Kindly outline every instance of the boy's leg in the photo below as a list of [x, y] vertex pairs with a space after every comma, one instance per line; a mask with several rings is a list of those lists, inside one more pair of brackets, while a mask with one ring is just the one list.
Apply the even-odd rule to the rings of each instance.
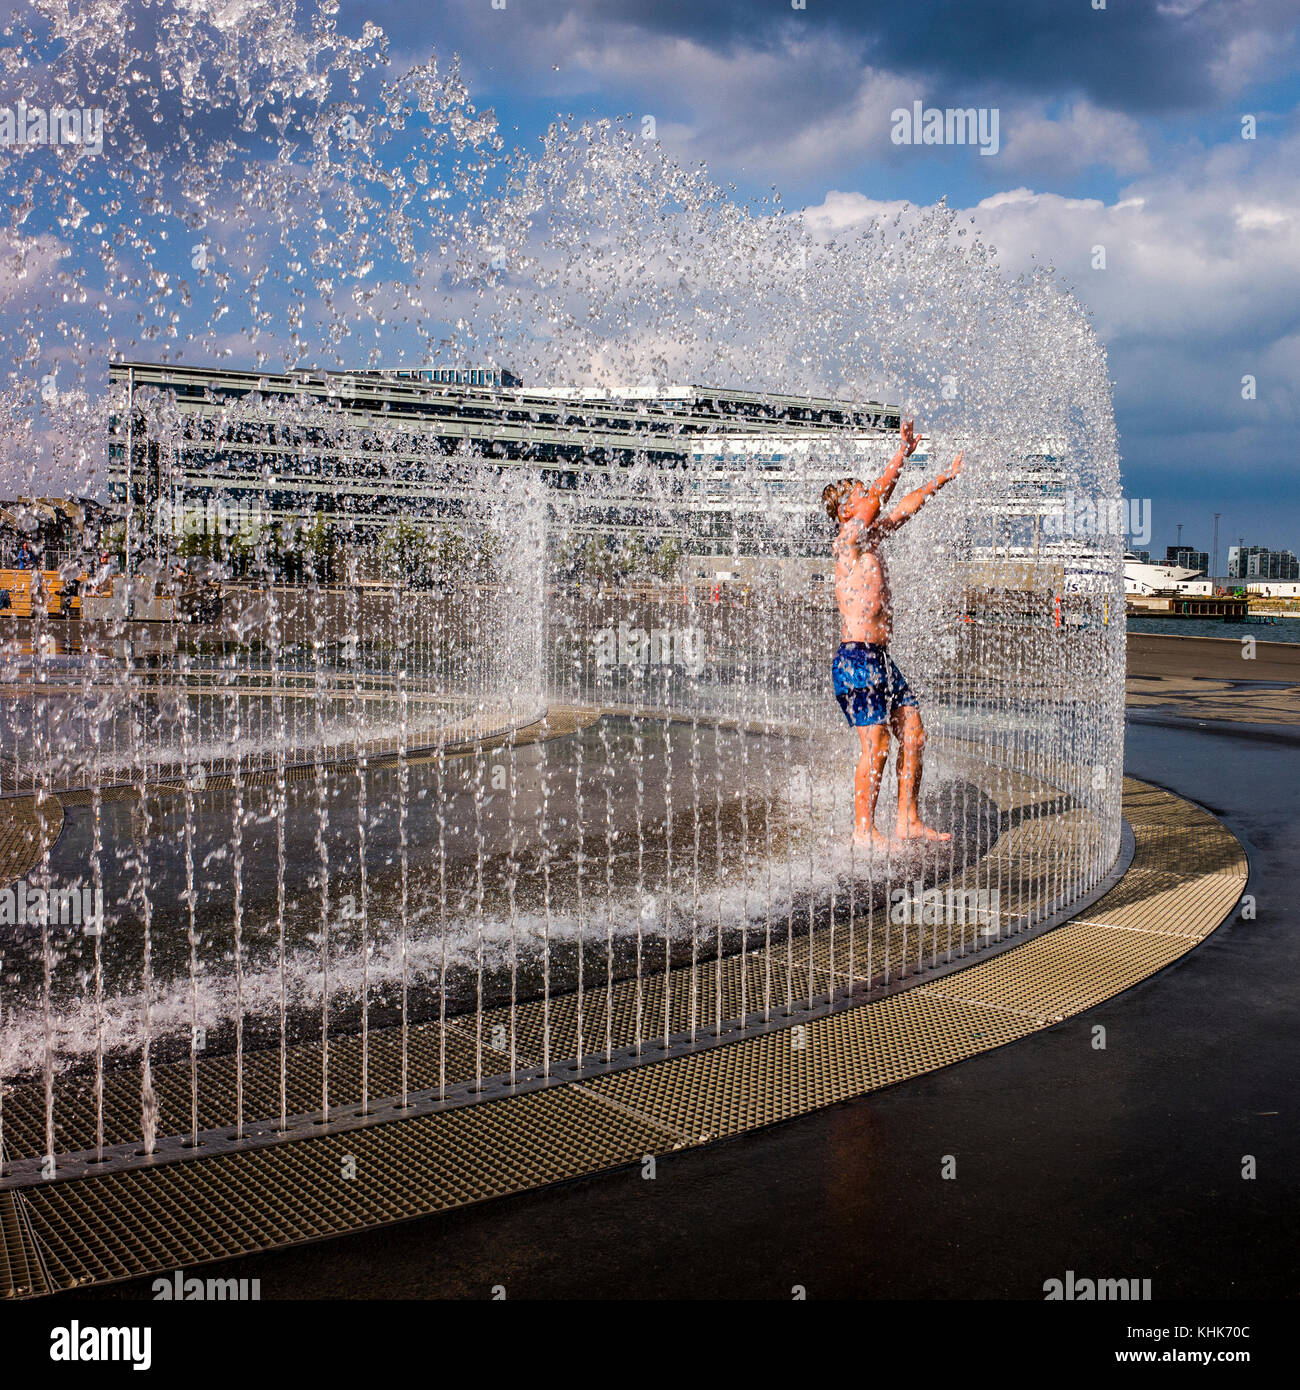
[[874, 818], [882, 778], [888, 756], [889, 732], [885, 723], [857, 727], [862, 747], [855, 775], [855, 827], [854, 838], [861, 843], [869, 842], [879, 847], [887, 847], [889, 839], [875, 828]]
[[922, 773], [922, 753], [925, 742], [925, 731], [918, 709], [912, 705], [896, 707], [890, 719], [898, 744], [898, 815], [896, 834], [899, 839], [920, 839], [945, 842], [951, 839], [950, 833], [938, 831], [922, 822], [917, 801]]

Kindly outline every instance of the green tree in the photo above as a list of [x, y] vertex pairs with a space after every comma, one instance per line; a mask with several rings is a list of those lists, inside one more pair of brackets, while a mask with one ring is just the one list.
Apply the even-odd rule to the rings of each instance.
[[672, 582], [678, 578], [683, 556], [683, 549], [677, 538], [669, 537], [662, 542], [655, 553], [653, 569], [657, 577], [666, 582]]
[[327, 523], [323, 513], [318, 511], [312, 523], [306, 530], [303, 537], [303, 548], [308, 562], [308, 575], [313, 575], [323, 583], [334, 580], [338, 561], [339, 543], [334, 527]]

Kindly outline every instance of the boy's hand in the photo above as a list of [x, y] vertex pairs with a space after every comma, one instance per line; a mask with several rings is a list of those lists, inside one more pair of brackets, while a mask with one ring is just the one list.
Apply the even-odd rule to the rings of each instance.
[[954, 480], [962, 470], [964, 459], [964, 449], [957, 454], [948, 470], [938, 476], [939, 483], [943, 484]]
[[914, 426], [914, 420], [900, 420], [900, 445], [905, 457], [910, 457], [924, 437], [916, 433]]

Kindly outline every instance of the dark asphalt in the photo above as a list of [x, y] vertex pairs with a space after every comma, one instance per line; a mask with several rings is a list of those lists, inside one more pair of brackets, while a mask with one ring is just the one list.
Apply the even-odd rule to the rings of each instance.
[[[490, 1298], [495, 1284], [517, 1298], [777, 1298], [803, 1284], [809, 1298], [1042, 1299], [1044, 1281], [1053, 1277], [1150, 1278], [1155, 1300], [1295, 1297], [1300, 1288], [1296, 1192], [1300, 1187], [1300, 1017], [1295, 1006], [1300, 940], [1296, 866], [1300, 826], [1300, 731], [1247, 725], [1200, 727], [1143, 713], [1129, 721], [1128, 771], [1200, 801], [1224, 819], [1248, 848], [1257, 920], [1233, 920], [1169, 970], [1084, 1015], [940, 1072], [781, 1126], [659, 1161], [655, 1180], [624, 1170], [386, 1230], [211, 1267], [205, 1273], [261, 1279], [261, 1298]], [[101, 1298], [150, 1297], [148, 1281], [98, 1291]], [[1254, 1155], [1257, 1177], [1242, 1179], [1244, 1155]], [[956, 1177], [940, 1176], [946, 1154], [956, 1158]], [[1106, 1050], [1091, 1046], [1097, 1024], [1106, 1029]]]
[[1256, 638], [1256, 643], [1250, 665], [1243, 664], [1243, 647], [1241, 637], [1193, 637], [1130, 632], [1126, 637], [1126, 668], [1128, 676], [1168, 676], [1182, 679], [1201, 678], [1238, 681], [1247, 673], [1252, 681], [1278, 681], [1290, 686], [1300, 681], [1300, 643], [1270, 640], [1271, 627], [1265, 625], [1248, 627], [1244, 635]]

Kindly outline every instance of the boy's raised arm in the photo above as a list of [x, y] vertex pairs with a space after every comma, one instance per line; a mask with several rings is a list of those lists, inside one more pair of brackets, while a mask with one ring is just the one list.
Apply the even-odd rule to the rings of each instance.
[[913, 420], [900, 419], [900, 439], [899, 448], [882, 474], [872, 485], [868, 495], [875, 503], [876, 513], [888, 501], [896, 485], [903, 463], [917, 448], [923, 437], [915, 432]]
[[959, 451], [950, 468], [907, 495], [875, 528], [877, 535], [885, 535], [895, 530], [911, 517], [939, 490], [957, 477], [963, 465], [964, 451]]

